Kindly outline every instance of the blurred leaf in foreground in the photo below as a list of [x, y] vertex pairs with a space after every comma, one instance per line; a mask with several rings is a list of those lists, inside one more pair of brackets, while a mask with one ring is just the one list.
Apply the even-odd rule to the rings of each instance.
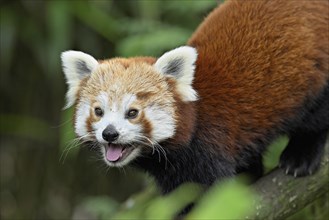
[[234, 179], [232, 180], [221, 182], [210, 189], [197, 204], [191, 212], [185, 219], [239, 219], [243, 218], [247, 215], [252, 214], [253, 210], [253, 203], [255, 199], [255, 195], [249, 187]]
[[112, 219], [172, 219], [185, 207], [197, 199], [200, 195], [202, 191], [201, 187], [195, 184], [188, 183], [181, 186], [171, 193], [165, 196], [157, 195], [155, 193], [155, 189], [147, 189], [142, 195], [135, 199], [129, 199], [128, 202], [132, 206], [128, 209], [124, 209], [117, 213]]
[[[143, 200], [129, 199], [130, 207], [124, 207], [111, 219], [173, 219], [186, 207], [198, 200], [193, 210], [184, 219], [237, 219], [242, 218], [253, 213], [253, 206], [256, 196], [249, 187], [236, 179], [233, 180], [225, 181], [211, 187], [203, 196], [204, 188], [199, 185], [190, 183], [181, 186], [168, 195], [163, 196], [154, 194], [154, 190], [149, 190], [144, 191], [148, 196], [143, 195]], [[199, 201], [200, 196], [202, 196]]]
[[112, 215], [115, 210], [117, 209], [118, 205], [118, 203], [109, 197], [103, 196], [94, 196], [96, 197], [91, 197], [87, 198], [81, 202], [81, 204], [75, 208], [72, 219], [74, 220], [93, 219], [102, 219], [106, 216], [108, 216]]
[[278, 165], [280, 156], [285, 147], [288, 143], [289, 140], [287, 136], [282, 136], [278, 138], [267, 148], [267, 149], [266, 153], [263, 158], [263, 162], [265, 170], [265, 174], [266, 173], [270, 171], [276, 167]]

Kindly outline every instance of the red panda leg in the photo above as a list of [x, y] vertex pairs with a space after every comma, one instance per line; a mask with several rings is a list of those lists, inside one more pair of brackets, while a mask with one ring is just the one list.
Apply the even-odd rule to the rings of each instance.
[[255, 154], [249, 158], [244, 162], [248, 165], [247, 166], [243, 165], [245, 166], [237, 167], [236, 173], [245, 173], [251, 178], [251, 182], [255, 182], [256, 181], [261, 177], [262, 177], [264, 173], [264, 169], [263, 164], [262, 154]]
[[283, 152], [280, 159], [280, 168], [284, 169], [285, 173], [297, 177], [309, 175], [315, 172], [318, 168], [320, 164], [323, 153], [326, 140], [328, 132], [328, 130], [322, 130], [321, 132], [313, 133], [299, 133], [291, 137], [287, 147]]
[[290, 140], [287, 147], [283, 152], [280, 159], [280, 166], [284, 169], [286, 173], [296, 176], [305, 176], [314, 173], [320, 165], [321, 159], [324, 152], [324, 148], [329, 129], [329, 81], [322, 93], [318, 97], [314, 97], [313, 101], [309, 100], [302, 110], [306, 112], [303, 117], [292, 130], [290, 134]]

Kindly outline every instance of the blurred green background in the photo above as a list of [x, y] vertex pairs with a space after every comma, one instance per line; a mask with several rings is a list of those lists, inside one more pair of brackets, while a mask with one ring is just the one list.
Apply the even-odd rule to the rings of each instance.
[[[118, 56], [159, 56], [164, 52], [185, 43], [193, 31], [203, 19], [220, 1], [213, 0], [165, 1], [122, 1], [118, 0], [100, 1], [67, 1], [63, 0], [41, 1], [32, 0], [12, 1], [1, 1], [1, 74], [0, 87], [1, 91], [0, 120], [1, 150], [0, 148], [1, 219], [92, 219], [157, 217], [171, 218], [179, 208], [198, 197], [200, 192], [195, 185], [186, 185], [165, 198], [160, 197], [151, 178], [141, 172], [128, 168], [121, 170], [107, 168], [94, 152], [85, 147], [80, 147], [72, 142], [74, 135], [72, 128], [72, 109], [62, 111], [66, 87], [60, 64], [60, 52], [71, 49], [83, 51], [92, 55], [98, 60]], [[224, 218], [232, 217], [236, 218], [250, 211], [249, 205], [253, 195], [241, 185], [222, 185], [223, 190], [218, 192], [214, 189], [214, 196], [224, 191], [229, 193], [222, 196], [222, 200], [209, 196], [205, 198], [205, 206], [201, 201], [198, 211], [191, 214], [190, 218], [212, 217], [219, 213]], [[283, 138], [275, 145], [280, 145], [265, 161], [268, 170], [277, 165], [277, 157], [287, 140]], [[202, 208], [211, 203], [223, 201], [224, 197], [232, 200], [226, 200], [221, 209], [214, 210]], [[314, 206], [306, 210], [302, 216], [314, 216]], [[323, 202], [320, 202], [319, 216], [323, 216]], [[238, 207], [231, 209], [232, 204], [238, 204]]]

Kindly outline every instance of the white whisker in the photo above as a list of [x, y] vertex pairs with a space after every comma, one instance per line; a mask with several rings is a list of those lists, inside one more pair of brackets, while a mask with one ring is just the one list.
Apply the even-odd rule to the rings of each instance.
[[[165, 170], [167, 167], [167, 162], [169, 162], [172, 166], [172, 164], [167, 157], [167, 155], [165, 149], [157, 142], [147, 137], [142, 135], [138, 135], [137, 138], [140, 138], [136, 141], [148, 146], [149, 146], [153, 148], [153, 150], [152, 154], [154, 154], [154, 151], [157, 151], [159, 156], [159, 162], [161, 161], [161, 157], [160, 154], [162, 153], [165, 159]], [[148, 142], [145, 142], [146, 141]]]
[[65, 161], [69, 152], [73, 149], [79, 147], [80, 145], [90, 141], [94, 143], [93, 144], [97, 143], [94, 139], [94, 132], [90, 132], [80, 137], [74, 138], [73, 140], [69, 141], [67, 145], [63, 151], [60, 157], [59, 161], [63, 161], [62, 162], [63, 165]]

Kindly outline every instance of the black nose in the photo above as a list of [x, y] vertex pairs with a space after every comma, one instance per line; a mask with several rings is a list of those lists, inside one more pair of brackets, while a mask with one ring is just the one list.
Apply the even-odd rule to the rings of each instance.
[[109, 142], [112, 142], [118, 139], [119, 135], [119, 134], [114, 127], [115, 126], [110, 125], [106, 127], [102, 133], [102, 135], [103, 139]]

